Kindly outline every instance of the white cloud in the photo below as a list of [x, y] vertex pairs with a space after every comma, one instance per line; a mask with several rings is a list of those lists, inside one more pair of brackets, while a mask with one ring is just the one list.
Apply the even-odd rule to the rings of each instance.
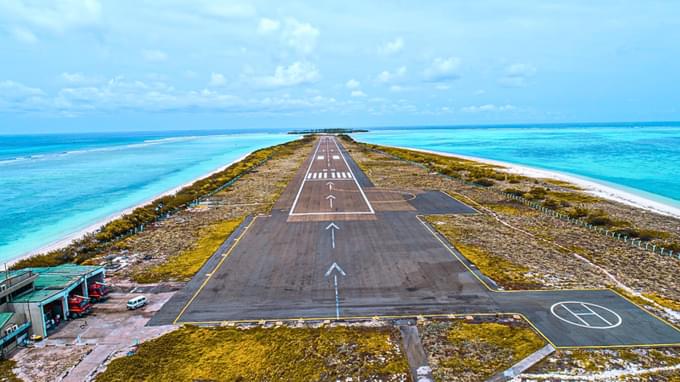
[[351, 96], [354, 97], [365, 97], [366, 95], [363, 91], [359, 90], [354, 90], [351, 92]]
[[226, 79], [224, 75], [220, 73], [216, 73], [211, 73], [210, 83], [209, 81], [210, 86], [218, 87], [219, 86], [224, 86], [226, 83]]
[[69, 29], [94, 26], [99, 24], [101, 20], [102, 8], [98, 0], [62, 0], [45, 2], [39, 1], [35, 2], [17, 1], [0, 1], [0, 18], [4, 18], [13, 24], [22, 25], [29, 25], [30, 27], [39, 28], [55, 32], [62, 33]]
[[62, 88], [54, 95], [50, 96], [40, 89], [34, 88], [12, 81], [0, 81], [0, 110], [11, 112], [36, 112], [67, 116], [72, 116], [94, 112], [110, 113], [127, 110], [154, 112], [193, 111], [238, 113], [242, 114], [260, 113], [324, 112], [343, 105], [334, 98], [316, 94], [306, 97], [293, 97], [287, 94], [273, 96], [245, 98], [225, 93], [218, 88], [211, 89], [179, 90], [162, 81], [140, 81], [119, 76], [95, 85], [75, 85]]
[[350, 79], [345, 84], [347, 88], [352, 90], [357, 89], [360, 87], [360, 82], [354, 79]]
[[81, 73], [77, 72], [76, 73], [62, 72], [59, 77], [62, 81], [68, 84], [77, 84], [81, 85], [86, 84], [92, 84], [97, 83], [102, 81], [102, 79], [98, 77], [85, 75]]
[[390, 71], [386, 70], [378, 74], [377, 78], [378, 82], [387, 83], [393, 82], [404, 77], [407, 71], [407, 67], [403, 66], [394, 71]]
[[30, 44], [36, 43], [38, 40], [36, 36], [29, 30], [24, 28], [18, 27], [14, 27], [16, 28], [12, 28], [10, 32], [15, 39], [20, 42]]
[[168, 57], [166, 53], [160, 50], [144, 50], [142, 53], [143, 59], [149, 62], [161, 62], [167, 60]]
[[475, 105], [462, 107], [460, 111], [468, 113], [493, 112], [503, 112], [512, 111], [516, 109], [516, 107], [512, 105], [507, 104], [505, 105], [486, 104], [477, 106]]
[[45, 102], [45, 92], [38, 88], [34, 88], [14, 81], [6, 80], [0, 80], [0, 110], [14, 112], [28, 110], [32, 110], [38, 107], [42, 107]]
[[459, 70], [461, 62], [460, 58], [452, 57], [446, 58], [436, 58], [429, 67], [424, 70], [424, 79], [429, 82], [443, 82], [455, 80], [460, 78]]
[[285, 19], [285, 26], [282, 35], [283, 41], [289, 46], [296, 50], [300, 53], [307, 54], [311, 53], [315, 48], [320, 33], [318, 29], [308, 23], [300, 22], [293, 18]]
[[400, 37], [398, 37], [393, 40], [386, 43], [378, 47], [378, 51], [380, 54], [391, 55], [395, 54], [401, 51], [404, 47], [404, 40]]
[[274, 32], [280, 31], [277, 35], [283, 45], [287, 46], [293, 49], [298, 53], [303, 54], [310, 54], [316, 47], [318, 38], [320, 34], [320, 30], [308, 23], [301, 22], [294, 18], [287, 18], [283, 21], [267, 18], [261, 18], [258, 24], [257, 30], [260, 35], [270, 35]]
[[287, 87], [300, 85], [317, 81], [320, 76], [318, 70], [314, 64], [304, 61], [302, 62], [298, 61], [286, 67], [281, 65], [276, 67], [274, 74], [270, 76], [259, 77], [255, 79], [255, 84], [261, 87], [270, 88]]
[[266, 34], [275, 31], [279, 29], [281, 23], [278, 21], [273, 19], [265, 18], [261, 18], [258, 24], [258, 33], [262, 34]]
[[537, 69], [533, 66], [528, 64], [517, 63], [508, 66], [505, 68], [503, 76], [499, 80], [499, 84], [505, 87], [524, 87], [528, 84], [528, 80], [535, 75]]

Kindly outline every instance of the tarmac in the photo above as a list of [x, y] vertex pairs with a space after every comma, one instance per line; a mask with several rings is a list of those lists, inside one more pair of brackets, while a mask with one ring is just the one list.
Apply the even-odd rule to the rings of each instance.
[[523, 316], [555, 348], [639, 346], [680, 346], [680, 330], [610, 290], [501, 291], [419, 216], [435, 214], [473, 214], [476, 210], [440, 191], [386, 190], [375, 187], [352, 159], [350, 153], [332, 136], [321, 136], [312, 155], [307, 159], [274, 207], [271, 215], [249, 218], [222, 246], [187, 286], [169, 301], [151, 321], [150, 325], [177, 324], [218, 325], [228, 322], [250, 322], [292, 320], [348, 320], [377, 318], [394, 319], [419, 316], [434, 317], [450, 317], [469, 314], [515, 314]]

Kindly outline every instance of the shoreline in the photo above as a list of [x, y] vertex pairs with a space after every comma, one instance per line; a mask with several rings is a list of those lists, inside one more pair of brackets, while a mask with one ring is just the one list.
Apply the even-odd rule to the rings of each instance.
[[151, 197], [139, 203], [103, 218], [94, 223], [87, 226], [82, 229], [67, 235], [61, 238], [19, 256], [6, 262], [6, 266], [9, 267], [22, 260], [41, 254], [60, 249], [66, 247], [76, 240], [81, 238], [87, 234], [97, 231], [103, 226], [116, 219], [131, 212], [135, 209], [143, 206], [159, 198], [170, 195], [174, 195], [183, 188], [189, 186], [194, 183], [224, 170], [230, 166], [241, 161], [254, 152], [254, 150], [236, 159], [229, 163], [178, 186]]
[[535, 178], [544, 178], [562, 181], [570, 183], [583, 189], [582, 191], [601, 198], [639, 208], [651, 212], [675, 218], [680, 218], [680, 207], [673, 206], [635, 193], [624, 189], [589, 178], [582, 177], [577, 175], [564, 173], [554, 170], [549, 170], [495, 160], [465, 155], [430, 150], [388, 145], [383, 146], [463, 159], [499, 166], [509, 173]]

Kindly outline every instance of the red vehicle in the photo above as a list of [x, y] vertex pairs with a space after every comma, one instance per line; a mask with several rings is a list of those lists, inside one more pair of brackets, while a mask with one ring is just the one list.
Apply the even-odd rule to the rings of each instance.
[[97, 302], [102, 301], [107, 299], [110, 291], [107, 285], [98, 281], [88, 285], [88, 294], [92, 301], [93, 302]]
[[68, 303], [69, 309], [71, 316], [76, 318], [89, 313], [91, 311], [92, 305], [90, 304], [89, 299], [82, 296], [74, 295], [68, 298]]

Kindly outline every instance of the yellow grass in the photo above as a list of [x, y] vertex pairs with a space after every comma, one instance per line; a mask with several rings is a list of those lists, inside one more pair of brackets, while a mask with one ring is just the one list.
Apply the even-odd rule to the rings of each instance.
[[391, 328], [313, 328], [295, 329], [285, 327], [265, 329], [259, 328], [244, 330], [233, 328], [207, 328], [185, 327], [140, 345], [137, 355], [114, 360], [105, 372], [96, 379], [100, 382], [129, 381], [280, 381], [292, 382], [333, 381], [350, 377], [354, 380], [385, 380], [397, 374], [408, 375], [408, 365], [398, 346], [398, 330]]
[[[523, 326], [514, 326], [494, 322], [488, 323], [472, 323], [458, 322], [451, 327], [447, 339], [455, 346], [457, 350], [468, 354], [457, 354], [441, 363], [445, 367], [450, 368], [453, 373], [473, 373], [485, 379], [508, 368], [544, 346], [544, 341], [534, 332], [530, 328]], [[470, 354], [466, 351], [475, 351]]]
[[133, 275], [134, 280], [141, 283], [151, 283], [170, 280], [181, 281], [189, 280], [242, 222], [243, 218], [223, 221], [203, 229], [200, 233], [197, 241], [193, 248], [176, 256], [170, 257], [167, 261], [139, 272]]

